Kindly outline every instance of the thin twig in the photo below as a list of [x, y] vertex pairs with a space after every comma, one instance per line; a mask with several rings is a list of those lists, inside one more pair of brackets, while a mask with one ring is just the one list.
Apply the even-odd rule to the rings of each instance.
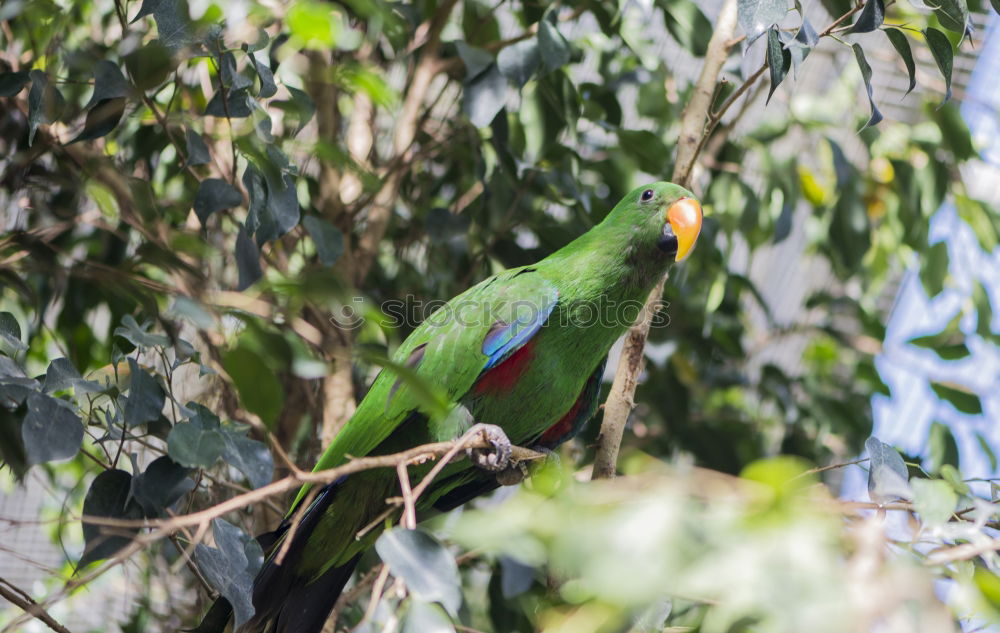
[[68, 629], [53, 618], [44, 608], [31, 598], [31, 596], [8, 581], [4, 578], [0, 578], [0, 596], [21, 609], [27, 614], [39, 620], [58, 633], [71, 633]]

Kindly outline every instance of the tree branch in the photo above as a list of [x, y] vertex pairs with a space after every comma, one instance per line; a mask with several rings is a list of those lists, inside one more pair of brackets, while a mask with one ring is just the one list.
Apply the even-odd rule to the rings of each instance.
[[[615, 475], [618, 455], [626, 423], [634, 404], [633, 400], [644, 357], [643, 350], [653, 317], [659, 309], [659, 302], [667, 277], [663, 277], [653, 290], [637, 322], [628, 331], [611, 391], [606, 401], [592, 479], [609, 478]], [[721, 11], [707, 50], [703, 67], [695, 86], [693, 95], [682, 116], [677, 157], [672, 177], [673, 182], [685, 186], [689, 184], [692, 170], [702, 144], [702, 137], [719, 75], [728, 56], [727, 42], [733, 37], [737, 19], [737, 0], [727, 0]]]
[[50, 629], [59, 633], [72, 633], [57, 621], [40, 605], [36, 602], [26, 593], [21, 590], [5, 579], [0, 578], [0, 596], [21, 609], [26, 613], [46, 624]]

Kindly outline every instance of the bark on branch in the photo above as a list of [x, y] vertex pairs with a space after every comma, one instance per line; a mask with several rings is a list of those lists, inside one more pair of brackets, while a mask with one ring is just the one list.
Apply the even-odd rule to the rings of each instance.
[[[666, 275], [656, 286], [648, 299], [638, 322], [631, 327], [627, 335], [610, 393], [606, 401], [593, 473], [593, 479], [614, 477], [620, 446], [627, 421], [634, 404], [634, 395], [644, 359], [643, 351], [653, 317], [659, 309], [659, 298], [663, 294]], [[684, 186], [689, 186], [692, 171], [698, 156], [710, 111], [717, 81], [728, 55], [729, 48], [727, 44], [733, 37], [737, 19], [737, 0], [727, 0], [721, 11], [707, 49], [705, 60], [691, 99], [682, 116], [677, 156], [671, 181]]]

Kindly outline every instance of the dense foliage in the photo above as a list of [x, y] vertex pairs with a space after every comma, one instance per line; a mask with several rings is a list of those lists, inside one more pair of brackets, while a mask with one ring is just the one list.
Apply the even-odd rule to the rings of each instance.
[[[500, 269], [537, 261], [595, 224], [631, 187], [670, 175], [682, 117], [714, 25], [693, 0], [635, 3], [499, 1], [226, 3], [29, 0], [0, 6], [0, 198], [5, 232], [0, 241], [0, 456], [12, 481], [40, 475], [57, 495], [44, 525], [66, 549], [66, 564], [34, 598], [57, 616], [64, 601], [96, 599], [78, 591], [128, 558], [139, 566], [142, 592], [122, 630], [168, 630], [196, 623], [210, 594], [228, 597], [242, 620], [253, 610], [246, 595], [263, 553], [250, 537], [278, 521], [292, 488], [169, 530], [169, 517], [206, 509], [310, 466], [360, 398], [400, 341], [439, 303]], [[988, 253], [1000, 240], [997, 213], [967, 194], [958, 167], [977, 155], [951, 94], [953, 55], [971, 34], [966, 0], [937, 3], [824, 0], [828, 22], [812, 24], [797, 1], [739, 0], [739, 27], [714, 96], [692, 184], [707, 213], [695, 255], [672, 273], [655, 326], [617, 481], [585, 483], [599, 424], [509, 499], [384, 535], [339, 610], [342, 625], [377, 631], [405, 622], [405, 630], [586, 631], [741, 630], [945, 630], [961, 618], [1000, 619], [993, 499], [964, 482], [954, 450], [908, 468], [893, 448], [869, 439], [871, 499], [904, 520], [884, 524], [868, 505], [840, 502], [818, 478], [862, 454], [871, 431], [871, 398], [888, 392], [872, 361], [885, 337], [887, 302], [903, 269], [917, 261], [928, 297], [942, 293], [948, 273], [948, 248], [927, 242], [930, 217], [950, 200]], [[793, 314], [775, 311], [750, 263], [794, 235], [806, 236], [809, 260], [830, 271], [830, 281]], [[867, 56], [877, 41], [898, 53], [898, 72], [916, 86], [915, 58], [931, 57], [946, 91], [930, 93], [920, 124], [911, 127], [882, 117]], [[975, 331], [950, 326], [912, 342], [950, 360], [966, 357], [969, 339], [995, 345], [990, 296], [979, 286], [963, 311], [976, 312]], [[936, 381], [933, 391], [964, 414], [982, 415], [979, 397], [960, 384]], [[795, 77], [815, 66], [831, 73], [820, 91], [799, 91]], [[933, 579], [956, 580], [946, 605], [934, 594]], [[782, 357], [791, 338], [803, 349], [801, 365]], [[934, 427], [939, 446], [953, 446], [946, 428]], [[652, 36], [669, 32], [669, 56]], [[7, 610], [11, 631], [23, 620]]]

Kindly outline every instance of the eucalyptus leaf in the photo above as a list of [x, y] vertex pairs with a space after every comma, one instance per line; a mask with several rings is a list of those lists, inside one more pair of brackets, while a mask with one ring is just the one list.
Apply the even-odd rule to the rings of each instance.
[[65, 100], [60, 91], [52, 85], [48, 77], [44, 72], [37, 70], [30, 71], [31, 85], [28, 97], [28, 127], [29, 131], [28, 144], [31, 145], [39, 125], [52, 123], [57, 121], [65, 107]]
[[254, 579], [263, 562], [263, 553], [259, 544], [237, 527], [219, 518], [212, 520], [212, 531], [216, 547], [211, 548], [203, 544], [198, 544], [195, 549], [194, 560], [210, 585], [224, 597], [232, 606], [234, 618], [234, 629], [237, 629], [253, 616], [255, 612], [252, 599]]
[[[82, 510], [84, 517], [97, 517], [122, 520], [142, 519], [142, 508], [131, 497], [132, 475], [122, 470], [112, 469], [101, 472], [93, 481], [85, 497]], [[123, 533], [137, 535], [140, 528], [130, 528], [110, 527], [88, 522], [85, 518], [82, 523], [85, 548], [78, 567], [78, 571], [93, 562], [110, 557], [129, 545], [133, 539]]]
[[188, 164], [192, 166], [211, 163], [211, 158], [208, 146], [199, 134], [190, 128], [186, 128], [185, 132], [187, 160]]
[[871, 32], [881, 27], [884, 21], [885, 11], [884, 0], [866, 0], [865, 4], [860, 13], [856, 21], [852, 26], [848, 33], [866, 33]]
[[456, 616], [462, 600], [460, 577], [454, 558], [436, 539], [421, 530], [389, 529], [380, 536], [375, 545], [376, 550], [393, 574], [402, 579], [413, 596], [423, 601], [440, 603], [452, 617]]
[[882, 30], [886, 35], [904, 63], [909, 77], [909, 84], [906, 92], [904, 96], [908, 95], [916, 86], [915, 69], [915, 65], [910, 45], [904, 33], [900, 29], [888, 27]]
[[315, 244], [317, 254], [321, 262], [327, 266], [333, 266], [344, 252], [344, 236], [342, 232], [327, 221], [315, 216], [306, 216], [303, 220], [303, 224]]
[[770, 28], [767, 32], [767, 38], [766, 61], [769, 69], [770, 79], [770, 86], [766, 100], [767, 104], [778, 86], [782, 82], [791, 66], [791, 54], [782, 44], [777, 28]]
[[942, 105], [951, 99], [952, 93], [953, 49], [950, 40], [939, 30], [933, 27], [928, 27], [924, 32], [926, 40], [940, 72], [945, 79], [946, 87], [946, 92]]
[[783, 18], [788, 8], [786, 0], [738, 0], [737, 5], [739, 25], [746, 35], [748, 43], [752, 43], [758, 37]]
[[27, 397], [27, 414], [21, 428], [22, 439], [26, 452], [28, 465], [33, 465], [51, 461], [67, 459], [76, 455], [83, 442], [84, 430], [81, 421], [68, 404], [41, 393], [33, 393]]
[[242, 204], [243, 200], [242, 196], [238, 190], [226, 181], [218, 178], [207, 178], [200, 183], [193, 205], [194, 210], [202, 225], [205, 225], [210, 215], [221, 210], [238, 206]]
[[869, 457], [869, 466], [868, 489], [870, 498], [875, 502], [880, 504], [900, 499], [908, 499], [912, 497], [908, 481], [908, 472], [906, 466], [898, 452], [891, 446], [882, 442], [874, 437], [870, 437], [864, 444]]
[[463, 108], [475, 127], [485, 127], [489, 125], [500, 111], [504, 108], [507, 82], [496, 65], [491, 65], [489, 69], [482, 73], [465, 86]]
[[856, 60], [862, 75], [871, 109], [871, 114], [869, 119], [861, 130], [877, 125], [883, 118], [883, 116], [876, 106], [873, 96], [873, 91], [871, 83], [872, 72], [871, 68], [866, 59], [862, 47], [858, 44], [853, 44], [852, 48], [855, 54]]
[[130, 357], [128, 361], [131, 376], [127, 402], [125, 406], [124, 415], [125, 422], [130, 428], [153, 421], [158, 419], [165, 403], [165, 392], [155, 378], [149, 373], [142, 369], [134, 359]]
[[533, 76], [541, 64], [540, 48], [537, 37], [532, 37], [506, 47], [499, 52], [496, 59], [498, 70], [519, 89]]
[[6, 72], [0, 73], [0, 97], [12, 97], [19, 93], [30, 81], [30, 77], [28, 71], [15, 71], [13, 72]]

